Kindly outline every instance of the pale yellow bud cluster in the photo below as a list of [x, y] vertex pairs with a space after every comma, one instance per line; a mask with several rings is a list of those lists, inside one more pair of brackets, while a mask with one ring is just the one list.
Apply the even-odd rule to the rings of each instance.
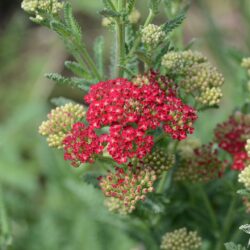
[[150, 85], [150, 81], [148, 77], [149, 76], [143, 75], [140, 75], [136, 76], [133, 80], [132, 78], [132, 82], [135, 83], [133, 84], [139, 87], [141, 87], [145, 85]]
[[[128, 19], [129, 23], [134, 24], [138, 23], [140, 19], [141, 15], [139, 11], [137, 9], [133, 9], [133, 10], [130, 14], [129, 16], [128, 14]], [[110, 27], [115, 24], [115, 19], [111, 17], [104, 17], [102, 20], [102, 26], [106, 27]]]
[[249, 73], [250, 76], [250, 57], [247, 58], [243, 58], [241, 65], [243, 67], [247, 69]]
[[166, 250], [197, 250], [201, 248], [202, 244], [202, 240], [201, 238], [196, 231], [189, 231], [185, 228], [181, 228], [165, 234], [162, 238], [161, 249]]
[[129, 16], [128, 15], [128, 19], [131, 24], [135, 24], [139, 22], [141, 16], [140, 12], [136, 9], [133, 9], [133, 10]]
[[194, 155], [194, 150], [200, 147], [201, 145], [201, 141], [198, 139], [194, 138], [190, 138], [185, 140], [180, 141], [177, 147], [177, 150], [178, 152], [183, 158], [188, 159], [193, 157]]
[[104, 17], [102, 20], [102, 26], [104, 27], [108, 27], [112, 25], [113, 23], [114, 25], [114, 21], [113, 18]]
[[125, 206], [124, 207], [124, 203], [123, 201], [118, 199], [114, 197], [106, 197], [104, 203], [104, 204], [110, 212], [118, 213], [122, 215], [126, 215], [131, 212], [129, 207]]
[[149, 24], [141, 30], [141, 39], [144, 44], [150, 46], [150, 47], [154, 47], [158, 45], [159, 43], [159, 42], [163, 41], [165, 34], [162, 30], [163, 29], [159, 26], [153, 24]]
[[184, 75], [188, 73], [189, 68], [201, 63], [207, 62], [207, 58], [204, 56], [199, 52], [195, 51], [193, 51], [189, 50], [181, 52], [176, 52], [174, 51], [170, 52], [165, 55], [164, 56], [162, 60], [162, 64], [166, 69], [170, 71], [171, 74], [179, 74]]
[[213, 106], [219, 103], [222, 97], [222, 92], [221, 87], [224, 83], [224, 79], [221, 73], [206, 60], [208, 59], [201, 54], [202, 53], [189, 51], [181, 52], [171, 52], [167, 54], [163, 57], [162, 64], [166, 69], [169, 74], [183, 77], [180, 83], [185, 90], [187, 94], [191, 93], [197, 101], [203, 105]]
[[58, 14], [62, 9], [63, 7], [63, 3], [58, 1], [59, 0], [23, 0], [21, 7], [26, 11], [36, 16], [33, 19], [36, 21], [40, 21], [44, 20], [43, 14], [44, 12], [47, 13], [54, 15]]
[[249, 157], [250, 157], [250, 139], [248, 139], [245, 147]]
[[245, 188], [250, 189], [250, 164], [249, 166], [245, 168], [245, 169], [241, 171], [239, 175], [238, 180], [240, 183], [244, 184]]
[[47, 137], [47, 142], [50, 147], [54, 147], [59, 149], [63, 147], [63, 141], [72, 127], [74, 123], [78, 122], [79, 121], [84, 117], [86, 112], [85, 111], [83, 106], [78, 104], [75, 104], [69, 103], [65, 105], [52, 110], [48, 115], [48, 120], [43, 122], [39, 128], [39, 133], [42, 135]]

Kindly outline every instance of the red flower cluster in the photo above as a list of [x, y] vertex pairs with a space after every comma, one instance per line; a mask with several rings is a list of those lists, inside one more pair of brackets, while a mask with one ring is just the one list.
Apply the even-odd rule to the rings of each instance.
[[[103, 135], [102, 142], [104, 142], [104, 136], [108, 152], [116, 162], [121, 163], [127, 162], [128, 158], [136, 157], [142, 159], [145, 155], [151, 151], [153, 144], [153, 137], [147, 134], [149, 131], [161, 127], [175, 139], [181, 140], [186, 138], [187, 134], [193, 132], [193, 124], [197, 117], [196, 112], [193, 108], [186, 105], [180, 99], [176, 97], [176, 92], [169, 81], [164, 77], [160, 77], [154, 72], [150, 72], [149, 74], [138, 79], [133, 82], [123, 78], [120, 78], [99, 83], [91, 87], [90, 92], [85, 96], [85, 100], [89, 105], [86, 118], [89, 124], [89, 131], [109, 126], [109, 134]], [[86, 157], [79, 157], [80, 162], [85, 162]], [[75, 142], [67, 143], [72, 146], [79, 144]], [[72, 139], [79, 141], [79, 138], [70, 137], [68, 141]], [[80, 150], [77, 155], [80, 156]]]
[[219, 143], [219, 147], [231, 154], [233, 158], [233, 162], [232, 169], [237, 170], [243, 170], [246, 164], [245, 164], [247, 160], [250, 160], [245, 149], [245, 145], [246, 143], [247, 137], [250, 133], [250, 126], [249, 117], [239, 112], [238, 112], [229, 118], [229, 120], [221, 124], [219, 124], [215, 130], [215, 135], [216, 141]]
[[98, 137], [95, 132], [95, 131], [85, 126], [82, 122], [78, 122], [73, 125], [73, 126], [70, 134], [65, 138], [63, 142], [64, 146], [64, 159], [67, 160], [71, 160], [73, 166], [79, 166], [81, 162], [92, 162], [94, 161], [93, 156], [95, 154], [100, 154], [103, 150], [103, 143], [104, 141], [102, 137]]
[[107, 204], [111, 210], [115, 210], [119, 212], [128, 213], [132, 212], [135, 208], [135, 204], [140, 200], [144, 200], [146, 198], [146, 194], [154, 191], [153, 184], [157, 178], [155, 172], [152, 170], [138, 166], [136, 167], [130, 165], [125, 169], [116, 167], [115, 172], [110, 172], [107, 176], [99, 178], [100, 182], [100, 186], [105, 196], [113, 199], [108, 202]]
[[218, 150], [215, 149], [213, 143], [209, 143], [211, 144], [204, 145], [200, 147], [195, 149], [193, 155], [191, 159], [181, 159], [180, 167], [178, 169], [175, 175], [175, 179], [179, 181], [188, 180], [194, 182], [207, 182], [211, 180], [216, 179], [222, 176], [226, 167], [227, 163], [226, 161], [221, 161], [218, 157]]

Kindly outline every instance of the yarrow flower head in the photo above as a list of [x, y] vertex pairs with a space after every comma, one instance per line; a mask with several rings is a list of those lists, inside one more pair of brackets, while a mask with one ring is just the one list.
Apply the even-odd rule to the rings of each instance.
[[240, 112], [237, 112], [231, 116], [228, 121], [218, 125], [215, 131], [215, 140], [219, 143], [219, 147], [231, 154], [234, 160], [232, 167], [232, 169], [237, 170], [241, 170], [245, 168], [246, 163], [249, 159], [245, 147], [247, 139], [250, 134], [250, 115], [247, 115]]
[[[91, 129], [98, 129], [109, 126], [109, 134], [107, 134], [107, 149], [110, 155], [119, 163], [125, 163], [130, 158], [136, 157], [142, 159], [145, 155], [151, 151], [153, 144], [153, 136], [148, 135], [147, 131], [162, 126], [165, 132], [171, 135], [173, 139], [181, 140], [186, 138], [188, 133], [193, 133], [193, 124], [197, 117], [196, 111], [191, 107], [184, 104], [181, 99], [177, 98], [174, 89], [170, 85], [168, 79], [158, 76], [155, 72], [150, 72], [147, 76], [141, 77], [142, 81], [136, 80], [135, 83], [123, 78], [120, 78], [99, 83], [91, 87], [90, 92], [85, 97], [85, 101], [89, 104], [89, 108], [87, 112], [87, 120]], [[161, 88], [160, 85], [165, 86], [165, 90]]]
[[154, 170], [157, 175], [161, 175], [162, 173], [171, 169], [175, 163], [175, 156], [176, 155], [167, 153], [160, 149], [156, 149], [156, 150], [146, 156], [142, 161], [142, 163], [146, 168]]
[[202, 240], [201, 238], [196, 231], [189, 231], [185, 228], [181, 228], [181, 229], [174, 230], [173, 232], [169, 232], [165, 234], [162, 238], [161, 249], [166, 250], [198, 250], [201, 248], [202, 244]]
[[180, 165], [176, 172], [174, 177], [176, 181], [185, 181], [187, 180], [191, 182], [207, 182], [221, 177], [224, 172], [227, 163], [225, 161], [221, 161], [218, 157], [218, 150], [216, 150], [214, 144], [210, 143], [211, 144], [204, 145], [198, 148], [194, 149], [192, 158], [185, 158], [181, 157], [180, 161]]
[[78, 122], [73, 125], [73, 126], [72, 130], [70, 132], [63, 141], [64, 149], [64, 158], [65, 160], [69, 160], [71, 161], [73, 166], [77, 167], [78, 166], [82, 163], [89, 162], [91, 163], [95, 161], [94, 160], [95, 155], [99, 154], [103, 151], [105, 142], [105, 138], [102, 136], [98, 136], [92, 128], [86, 127], [84, 123]]
[[221, 87], [224, 82], [224, 79], [221, 73], [219, 73], [215, 67], [213, 67], [201, 53], [188, 50], [183, 52], [172, 52], [168, 53], [163, 57], [162, 62], [162, 66], [164, 66], [168, 74], [175, 76], [181, 76], [180, 85], [183, 87], [187, 94], [192, 93], [195, 97], [196, 101], [203, 105], [213, 106], [219, 103], [222, 96], [222, 92]]
[[84, 108], [82, 105], [69, 103], [65, 105], [54, 109], [48, 114], [48, 120], [43, 122], [40, 126], [39, 129], [39, 133], [42, 135], [47, 137], [47, 141], [49, 146], [59, 148], [59, 149], [63, 147], [63, 141], [71, 129], [74, 123], [75, 123], [79, 121], [84, 117], [86, 113]]
[[239, 175], [238, 180], [240, 183], [243, 183], [246, 189], [250, 189], [250, 165], [243, 170], [241, 172]]
[[153, 24], [149, 24], [141, 30], [141, 34], [142, 38], [141, 39], [143, 43], [149, 46], [154, 47], [158, 45], [161, 41], [163, 41], [165, 34], [161, 27]]
[[34, 15], [36, 16], [33, 18], [31, 18], [35, 21], [43, 21], [44, 19], [43, 15], [45, 14], [43, 13], [48, 13], [54, 15], [58, 14], [62, 9], [63, 7], [63, 3], [58, 1], [59, 0], [23, 0], [21, 6], [24, 10], [25, 11]]
[[107, 198], [106, 204], [110, 210], [115, 211], [121, 213], [131, 213], [136, 207], [136, 203], [141, 200], [141, 201], [145, 200], [147, 194], [154, 191], [153, 185], [156, 179], [156, 173], [152, 170], [145, 168], [141, 166], [134, 167], [133, 165], [128, 165], [125, 169], [116, 167], [115, 172], [110, 172], [107, 176], [99, 178], [100, 182], [100, 186], [104, 194]]

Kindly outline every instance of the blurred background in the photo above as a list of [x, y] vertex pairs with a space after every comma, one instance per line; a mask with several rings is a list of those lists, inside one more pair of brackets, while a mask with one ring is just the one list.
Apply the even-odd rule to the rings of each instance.
[[[81, 249], [92, 250], [114, 249], [125, 250], [135, 249], [139, 244], [129, 233], [125, 234], [127, 227], [121, 220], [108, 213], [103, 206], [102, 195], [91, 186], [83, 183], [82, 176], [82, 169], [78, 170], [73, 169], [64, 161], [62, 152], [55, 151], [48, 148], [44, 138], [39, 136], [37, 130], [40, 123], [45, 119], [48, 112], [52, 107], [49, 100], [53, 97], [63, 96], [81, 101], [83, 93], [67, 88], [56, 86], [44, 77], [44, 73], [55, 72], [66, 74], [63, 63], [68, 56], [61, 41], [51, 31], [31, 23], [26, 14], [20, 9], [21, 0], [0, 0], [0, 207], [5, 208], [0, 210], [0, 219], [4, 225], [0, 234], [0, 242], [13, 242], [12, 249], [23, 250], [77, 250]], [[214, 126], [218, 123], [226, 119], [235, 108], [243, 103], [246, 93], [242, 92], [240, 85], [246, 80], [244, 71], [240, 67], [241, 57], [250, 55], [250, 0], [194, 0], [192, 4], [185, 23], [185, 44], [194, 39], [193, 49], [201, 50], [219, 69], [225, 75], [224, 96], [221, 109], [212, 111], [208, 111], [201, 115], [197, 125], [196, 135], [206, 142], [211, 139]], [[73, 4], [77, 17], [82, 26], [89, 49], [92, 50], [92, 42], [97, 35], [103, 34], [106, 39], [106, 56], [108, 61], [110, 53], [109, 46], [113, 38], [112, 33], [101, 26], [102, 18], [97, 13], [102, 7], [101, 0], [70, 0]], [[142, 19], [147, 10], [144, 0], [140, 0]], [[163, 15], [158, 21], [165, 20]]]

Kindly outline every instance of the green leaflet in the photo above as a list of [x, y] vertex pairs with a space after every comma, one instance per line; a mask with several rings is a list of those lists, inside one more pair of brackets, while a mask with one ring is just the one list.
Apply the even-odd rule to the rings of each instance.
[[49, 73], [45, 75], [48, 79], [55, 81], [57, 84], [69, 86], [73, 88], [76, 88], [87, 91], [89, 90], [89, 85], [92, 83], [86, 80], [87, 79], [72, 77], [73, 78], [68, 78], [61, 75], [57, 73]]
[[231, 242], [227, 243], [225, 243], [226, 250], [246, 250], [246, 248], [240, 245], [236, 245], [235, 243]]
[[72, 61], [65, 61], [64, 65], [66, 65], [64, 66], [74, 74], [79, 77], [82, 77], [86, 79], [91, 80], [92, 78], [91, 74], [90, 76], [89, 74], [79, 63]]
[[105, 17], [111, 18], [109, 17], [111, 17], [115, 18], [120, 16], [122, 15], [118, 12], [110, 9], [104, 9], [100, 11], [99, 14]]
[[75, 19], [73, 15], [73, 12], [72, 7], [70, 3], [66, 3], [64, 6], [64, 14], [65, 24], [68, 29], [80, 40], [81, 40], [82, 36], [82, 32], [80, 27]]
[[128, 3], [128, 14], [130, 14], [133, 10], [135, 6], [136, 0], [129, 0]]
[[161, 0], [151, 0], [150, 3], [150, 9], [152, 9], [153, 13], [156, 14], [159, 12], [159, 7]]
[[76, 103], [75, 101], [64, 97], [55, 97], [57, 98], [52, 98], [50, 101], [51, 103], [57, 107], [62, 106], [66, 105], [64, 104], [72, 103]]
[[112, 1], [113, 0], [103, 0], [104, 7], [107, 9], [111, 9], [111, 10], [115, 11], [116, 9]]
[[67, 38], [71, 36], [71, 30], [61, 22], [60, 21], [52, 20], [50, 23], [50, 28], [56, 32], [61, 38], [63, 38], [64, 41], [66, 41], [66, 37]]
[[169, 21], [165, 24], [163, 25], [162, 30], [167, 33], [169, 33], [178, 27], [182, 24], [186, 17], [186, 13], [185, 11], [181, 11], [183, 12], [179, 13], [176, 17]]
[[240, 189], [242, 190], [238, 190], [237, 193], [238, 194], [242, 196], [250, 197], [250, 191], [246, 189]]

